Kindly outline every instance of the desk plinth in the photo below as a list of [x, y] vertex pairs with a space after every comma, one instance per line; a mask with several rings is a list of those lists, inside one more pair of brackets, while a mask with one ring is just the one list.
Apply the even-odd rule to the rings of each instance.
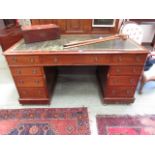
[[[61, 46], [65, 43], [76, 40], [82, 40], [99, 37], [95, 35], [64, 35], [60, 37], [62, 38], [55, 41], [49, 41], [38, 43], [26, 44], [22, 41], [19, 42], [5, 52], [4, 55], [5, 55], [13, 77], [20, 97], [19, 102], [22, 104], [48, 104], [52, 95], [52, 91], [54, 87], [57, 72], [55, 68], [57, 66], [97, 66], [97, 74], [100, 82], [103, 99], [105, 103], [130, 103], [134, 102], [134, 96], [137, 85], [142, 72], [143, 68], [148, 52], [146, 49], [129, 39], [125, 41], [119, 40], [115, 40], [104, 43], [98, 43], [93, 45], [89, 45], [77, 48], [64, 50]], [[45, 69], [48, 65], [49, 70]]]

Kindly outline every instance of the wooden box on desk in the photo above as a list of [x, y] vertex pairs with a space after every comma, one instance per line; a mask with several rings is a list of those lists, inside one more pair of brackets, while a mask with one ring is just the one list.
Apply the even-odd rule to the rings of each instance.
[[26, 26], [22, 27], [23, 39], [24, 37], [25, 43], [41, 42], [40, 41], [54, 40], [60, 38], [60, 30], [59, 26], [58, 26], [54, 24], [49, 24], [45, 25], [40, 25]]

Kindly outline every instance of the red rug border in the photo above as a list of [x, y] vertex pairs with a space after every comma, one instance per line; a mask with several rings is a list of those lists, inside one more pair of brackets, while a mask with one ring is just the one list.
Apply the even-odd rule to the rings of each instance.
[[[74, 112], [83, 111], [85, 116], [87, 119], [86, 118], [87, 124], [87, 134], [76, 134], [79, 135], [89, 135], [91, 134], [90, 125], [89, 115], [88, 108], [86, 107], [61, 107], [60, 108], [58, 107], [54, 108], [56, 107], [51, 107], [41, 108], [43, 107], [39, 108], [41, 107], [37, 108], [38, 107], [32, 108], [33, 107], [27, 108], [25, 108], [21, 107], [23, 108], [18, 108], [0, 109], [0, 115], [4, 116], [3, 115], [3, 113], [5, 114], [6, 112], [6, 116], [8, 116], [9, 112], [13, 111], [15, 112], [16, 110], [17, 114], [19, 109], [19, 114], [23, 112], [24, 111], [28, 111], [32, 112], [33, 115], [33, 111], [38, 110], [48, 111], [49, 110], [53, 110], [53, 112], [57, 112], [58, 109], [58, 112], [62, 110], [62, 113], [64, 110], [67, 114], [67, 110], [69, 112]], [[7, 117], [4, 119], [7, 121], [7, 119], [10, 120], [15, 118]], [[0, 118], [0, 120], [3, 120], [3, 118]], [[27, 118], [30, 119], [32, 118]], [[54, 119], [53, 117], [52, 119]]]
[[[103, 123], [103, 119], [107, 117], [107, 118], [111, 119], [109, 117], [113, 118], [111, 117], [113, 117], [117, 119], [120, 118], [124, 119], [121, 117], [127, 117], [125, 118], [129, 119], [133, 117], [135, 117], [137, 119], [142, 117], [146, 117], [147, 118], [148, 117], [149, 119], [152, 115], [153, 118], [155, 118], [155, 114], [135, 114], [131, 115], [127, 114], [121, 114], [123, 115], [119, 114], [120, 115], [116, 114], [109, 114], [111, 115], [105, 114], [106, 115], [102, 114], [98, 114], [97, 116], [96, 114], [96, 121], [97, 127], [98, 135], [108, 135], [104, 132], [106, 131], [103, 131], [107, 125], [104, 126], [105, 125], [102, 125], [102, 129], [99, 124], [102, 120]], [[109, 124], [108, 125], [112, 125], [108, 122]], [[127, 124], [129, 123], [127, 122], [126, 122]]]

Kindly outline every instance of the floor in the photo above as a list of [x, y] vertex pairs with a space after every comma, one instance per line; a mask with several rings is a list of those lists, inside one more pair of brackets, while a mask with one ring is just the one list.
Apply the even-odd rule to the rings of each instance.
[[[53, 98], [50, 105], [41, 105], [37, 106], [31, 105], [20, 105], [18, 101], [18, 94], [16, 89], [7, 64], [1, 50], [0, 51], [0, 93], [1, 91], [0, 100], [0, 109], [6, 109], [29, 108], [49, 108], [78, 107], [88, 107], [89, 117], [90, 122], [91, 134], [96, 135], [97, 133], [96, 122], [95, 118], [96, 114], [121, 114], [119, 115], [128, 114], [132, 115], [141, 114], [155, 114], [155, 104], [154, 100], [155, 94], [155, 82], [151, 82], [144, 86], [144, 90], [142, 95], [138, 95], [136, 91], [135, 97], [136, 99], [134, 103], [129, 105], [107, 105], [103, 103], [99, 89], [96, 77], [92, 74], [84, 74], [80, 75], [75, 73], [76, 74], [64, 74], [63, 72], [59, 75], [57, 83], [55, 89]], [[151, 69], [151, 73], [155, 72], [155, 65]]]

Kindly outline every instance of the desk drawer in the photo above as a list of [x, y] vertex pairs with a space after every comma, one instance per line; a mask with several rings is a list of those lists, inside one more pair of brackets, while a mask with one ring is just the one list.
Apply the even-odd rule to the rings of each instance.
[[31, 76], [38, 75], [43, 75], [43, 69], [40, 67], [10, 67], [11, 71], [14, 76], [19, 76], [24, 75], [26, 76], [29, 75], [27, 76], [31, 75], [29, 76], [33, 75]]
[[107, 87], [107, 89], [105, 90], [105, 94], [104, 92], [105, 97], [133, 97], [135, 92], [135, 87]]
[[7, 60], [9, 65], [32, 65], [40, 63], [39, 62], [39, 57], [37, 56], [7, 56]]
[[128, 86], [137, 85], [139, 78], [140, 77], [134, 76], [136, 77], [132, 76], [109, 76], [108, 79], [108, 85], [111, 86]]
[[47, 98], [48, 97], [47, 92], [48, 91], [44, 88], [18, 88], [19, 92], [21, 98]]
[[26, 77], [20, 76], [22, 77], [14, 77], [17, 87], [44, 87], [45, 86], [45, 82], [43, 77]]
[[146, 57], [148, 55], [144, 54], [139, 55], [141, 54], [123, 54], [125, 55], [120, 54], [118, 55], [113, 55], [113, 56], [112, 60], [114, 64], [124, 64], [122, 65], [127, 64], [125, 65], [129, 64], [132, 65], [136, 64], [140, 64], [143, 65], [145, 63]]
[[92, 65], [99, 64], [97, 65], [104, 64], [109, 64], [110, 62], [111, 56], [109, 55], [86, 55], [83, 54], [79, 55], [63, 55], [43, 56], [40, 58], [41, 64], [46, 65], [75, 65], [73, 64], [78, 65]]
[[143, 67], [144, 66], [111, 66], [109, 71], [109, 75], [140, 75], [142, 73]]

